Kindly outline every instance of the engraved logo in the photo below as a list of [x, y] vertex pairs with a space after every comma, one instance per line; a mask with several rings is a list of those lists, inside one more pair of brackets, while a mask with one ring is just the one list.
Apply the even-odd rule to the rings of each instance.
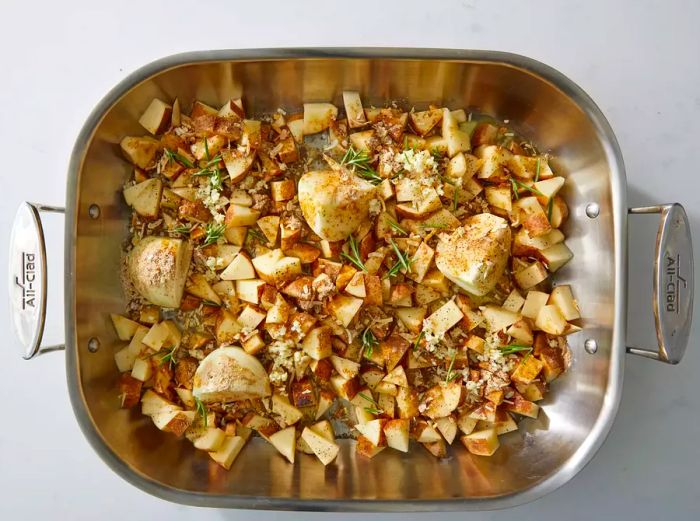
[[666, 252], [665, 257], [665, 303], [667, 312], [679, 313], [679, 300], [681, 289], [687, 289], [687, 283], [685, 278], [681, 275], [680, 266], [680, 253], [673, 256]]
[[36, 308], [36, 291], [35, 287], [36, 279], [36, 254], [30, 253], [22, 252], [22, 271], [21, 276], [15, 276], [15, 283], [22, 291], [22, 310], [26, 310], [29, 307]]

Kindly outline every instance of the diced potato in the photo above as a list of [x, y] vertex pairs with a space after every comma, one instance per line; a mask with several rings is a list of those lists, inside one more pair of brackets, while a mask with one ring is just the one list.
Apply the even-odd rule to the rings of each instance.
[[244, 438], [237, 436], [227, 436], [217, 451], [211, 452], [209, 453], [211, 458], [217, 463], [227, 470], [229, 470], [238, 455], [245, 444]]
[[307, 334], [302, 343], [303, 350], [313, 359], [318, 360], [329, 357], [332, 353], [331, 336], [332, 332], [329, 326], [321, 326], [313, 329]]
[[159, 179], [153, 178], [124, 189], [123, 194], [126, 201], [138, 214], [149, 218], [153, 218], [157, 217], [160, 206], [161, 198], [163, 190], [163, 182]]
[[153, 422], [158, 429], [167, 432], [171, 432], [177, 436], [181, 436], [187, 430], [194, 420], [195, 415], [195, 411], [170, 410], [166, 410], [161, 412], [157, 412], [151, 415]]
[[343, 94], [344, 105], [346, 114], [350, 128], [358, 128], [367, 124], [367, 119], [365, 115], [359, 93], [354, 91], [344, 91]]
[[516, 382], [527, 384], [531, 383], [539, 374], [543, 367], [543, 363], [533, 356], [524, 356], [512, 374], [511, 379]]
[[399, 387], [396, 399], [396, 403], [398, 410], [399, 418], [406, 419], [410, 419], [418, 415], [418, 405], [419, 405], [417, 392], [414, 389], [410, 388]]
[[451, 445], [456, 437], [458, 430], [457, 422], [455, 420], [452, 416], [448, 416], [436, 419], [436, 423], [438, 430], [442, 435], [447, 443]]
[[304, 103], [303, 130], [303, 135], [309, 135], [318, 133], [329, 128], [331, 122], [337, 118], [338, 110], [333, 104], [329, 103]]
[[358, 454], [371, 459], [374, 457], [386, 448], [386, 446], [378, 446], [374, 445], [371, 441], [364, 436], [360, 435], [357, 439], [355, 447]]
[[214, 427], [209, 427], [203, 435], [194, 441], [195, 448], [210, 452], [219, 450], [226, 438], [225, 432], [221, 429]]
[[328, 391], [323, 390], [319, 392], [319, 397], [315, 416], [315, 420], [319, 420], [330, 408], [334, 400], [334, 396]]
[[295, 427], [292, 426], [277, 432], [269, 436], [268, 440], [289, 462], [293, 464], [295, 460], [296, 438], [296, 432]]
[[339, 451], [339, 446], [334, 442], [328, 440], [308, 427], [306, 427], [302, 432], [302, 437], [313, 451], [320, 461], [325, 465], [327, 465], [335, 459]]
[[[396, 316], [410, 332], [418, 334], [422, 329], [424, 320], [427, 310], [425, 307], [408, 307], [404, 308], [396, 308]], [[439, 294], [438, 296], [434, 298], [439, 298]], [[429, 292], [431, 291], [428, 287]]]
[[419, 422], [416, 427], [417, 434], [416, 439], [419, 443], [431, 443], [441, 441], [442, 437], [434, 427], [425, 422]]
[[513, 324], [506, 330], [506, 334], [512, 337], [521, 344], [528, 345], [532, 345], [533, 341], [533, 335], [530, 323], [527, 319], [520, 319]]
[[334, 368], [340, 376], [348, 380], [358, 375], [359, 373], [360, 364], [344, 358], [335, 355], [331, 355], [330, 360]]
[[224, 149], [221, 153], [227, 172], [232, 183], [236, 183], [242, 180], [248, 173], [254, 161], [256, 156], [254, 152], [247, 153], [239, 151], [235, 149]]
[[443, 458], [447, 457], [447, 447], [444, 440], [440, 439], [440, 440], [434, 442], [426, 443], [422, 443], [423, 447], [431, 453], [434, 457], [439, 458]]
[[550, 303], [556, 306], [567, 321], [579, 319], [580, 318], [580, 314], [577, 302], [574, 300], [570, 285], [562, 285], [554, 288], [552, 291], [550, 298]]
[[516, 214], [518, 220], [523, 226], [531, 237], [537, 237], [549, 233], [552, 229], [551, 224], [537, 198], [533, 196], [521, 197], [512, 203], [513, 210]]
[[257, 279], [252, 279], [248, 280], [236, 280], [236, 295], [242, 300], [254, 304], [259, 304], [261, 291], [265, 285], [264, 281]]
[[115, 314], [110, 314], [111, 319], [119, 340], [125, 341], [129, 341], [140, 326], [140, 324], [123, 316]]
[[478, 336], [472, 334], [468, 338], [465, 344], [466, 347], [478, 353], [484, 353], [484, 348], [485, 340]]
[[288, 397], [275, 393], [272, 397], [272, 412], [280, 416], [285, 425], [292, 425], [298, 422], [303, 416], [302, 412], [296, 407], [290, 403]]
[[238, 321], [241, 326], [250, 330], [254, 329], [266, 318], [266, 314], [258, 309], [250, 305], [246, 305], [243, 310], [238, 317]]
[[255, 224], [260, 216], [260, 212], [249, 207], [234, 204], [230, 204], [225, 215], [225, 223], [227, 228], [251, 226]]
[[366, 297], [366, 290], [364, 280], [364, 273], [357, 271], [350, 280], [345, 286], [344, 291], [353, 296], [360, 298]]
[[293, 179], [283, 179], [285, 180], [271, 182], [270, 185], [271, 193], [273, 201], [287, 201], [292, 199], [296, 193], [296, 186]]
[[453, 381], [444, 385], [439, 384], [431, 388], [424, 394], [423, 401], [426, 406], [423, 412], [424, 415], [432, 419], [442, 418], [447, 416], [455, 410], [459, 404], [462, 394], [462, 383], [459, 381]]
[[500, 445], [496, 431], [496, 430], [493, 426], [492, 428], [473, 432], [470, 434], [462, 436], [460, 439], [469, 452], [476, 455], [486, 456], [490, 456], [494, 454]]
[[169, 127], [171, 122], [172, 106], [171, 106], [156, 98], [154, 98], [140, 118], [139, 123], [147, 130], [154, 135], [160, 134], [166, 131]]
[[499, 179], [506, 179], [504, 169], [509, 163], [513, 156], [508, 150], [500, 146], [494, 145], [489, 145], [480, 147], [475, 150], [475, 155], [482, 160], [482, 165], [477, 177], [480, 179], [486, 179], [490, 180]]
[[426, 111], [414, 112], [409, 113], [409, 120], [411, 126], [419, 136], [424, 136], [430, 132], [442, 120], [443, 112], [441, 109], [431, 109]]
[[153, 373], [152, 371], [153, 367], [150, 361], [151, 360], [137, 359], [134, 362], [131, 374], [132, 377], [142, 382], [144, 382], [150, 379]]
[[554, 197], [559, 191], [563, 186], [565, 182], [564, 178], [560, 176], [557, 176], [550, 179], [543, 180], [538, 182], [534, 183], [534, 188], [537, 190], [548, 200]]
[[450, 300], [429, 316], [426, 320], [426, 326], [434, 335], [439, 336], [446, 332], [460, 321], [464, 316], [461, 310], [453, 300]]
[[351, 145], [355, 150], [370, 153], [372, 149], [375, 131], [373, 130], [366, 130], [364, 131], [351, 133], [349, 137]]
[[238, 280], [255, 279], [255, 269], [248, 255], [244, 252], [241, 252], [236, 255], [228, 266], [221, 272], [220, 277], [223, 280]]
[[343, 295], [335, 295], [329, 303], [329, 309], [338, 321], [345, 327], [349, 325], [363, 304], [363, 300], [355, 297]]
[[409, 446], [409, 419], [395, 419], [386, 422], [383, 427], [387, 445], [389, 447], [402, 452], [408, 452]]
[[151, 137], [124, 137], [120, 143], [121, 150], [127, 159], [133, 164], [141, 169], [145, 169], [153, 164], [157, 153], [161, 150], [161, 142]]
[[521, 296], [517, 289], [513, 289], [502, 305], [502, 309], [516, 313], [520, 312], [524, 304], [526, 299]]
[[383, 427], [386, 422], [384, 419], [374, 419], [362, 424], [358, 424], [354, 427], [375, 446], [386, 445], [386, 439], [384, 435]]
[[222, 303], [221, 299], [218, 294], [214, 291], [206, 278], [203, 274], [195, 273], [191, 277], [185, 288], [185, 291], [190, 294], [220, 306]]
[[516, 272], [514, 276], [516, 283], [524, 290], [529, 289], [544, 281], [548, 276], [547, 271], [540, 261], [535, 261], [523, 269]]
[[508, 186], [487, 186], [484, 191], [487, 202], [493, 207], [509, 213], [512, 211], [512, 189]]
[[458, 415], [457, 420], [457, 425], [459, 429], [463, 434], [467, 435], [474, 431], [475, 427], [479, 420], [472, 418], [466, 410]]
[[562, 242], [544, 250], [541, 253], [545, 261], [550, 272], [555, 272], [568, 262], [573, 258], [573, 254], [566, 244]]
[[552, 335], [561, 335], [565, 331], [567, 324], [565, 319], [557, 306], [553, 305], [546, 305], [541, 308], [535, 322], [536, 327]]
[[447, 109], [443, 109], [442, 126], [442, 136], [445, 140], [447, 145], [447, 150], [449, 157], [455, 156], [458, 152], [469, 151], [471, 147], [470, 142], [470, 136], [459, 128], [458, 122], [452, 113]]
[[534, 403], [524, 399], [517, 391], [512, 399], [512, 404], [505, 404], [505, 410], [531, 418], [538, 418], [539, 406]]
[[510, 326], [519, 320], [520, 315], [497, 306], [489, 305], [480, 307], [488, 330], [491, 331], [500, 331]]
[[528, 293], [521, 311], [521, 314], [525, 317], [535, 320], [537, 317], [542, 307], [546, 305], [549, 298], [549, 294], [542, 292], [531, 290]]

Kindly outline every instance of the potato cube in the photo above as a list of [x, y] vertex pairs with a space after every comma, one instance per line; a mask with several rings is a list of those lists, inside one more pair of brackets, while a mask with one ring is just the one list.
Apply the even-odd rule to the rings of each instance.
[[460, 440], [470, 453], [483, 456], [492, 456], [500, 446], [496, 430], [493, 426], [492, 428], [491, 428], [473, 432], [467, 435], [462, 436]]

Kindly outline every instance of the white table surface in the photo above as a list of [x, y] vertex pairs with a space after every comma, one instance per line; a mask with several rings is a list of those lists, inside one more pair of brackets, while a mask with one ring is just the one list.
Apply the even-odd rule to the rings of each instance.
[[[396, 46], [497, 49], [524, 54], [554, 66], [583, 87], [599, 104], [618, 136], [627, 166], [630, 204], [679, 201], [688, 208], [696, 236], [696, 258], [700, 258], [700, 172], [697, 153], [700, 140], [700, 3], [690, 1], [568, 2], [483, 1], [345, 1], [332, 7], [330, 1], [198, 2], [108, 2], [86, 1], [37, 2], [4, 0], [0, 6], [0, 75], [0, 140], [3, 152], [0, 245], [6, 245], [15, 208], [24, 199], [62, 205], [68, 157], [79, 128], [96, 102], [127, 73], [157, 58], [177, 52], [206, 49], [307, 46]], [[0, 350], [0, 392], [3, 414], [0, 424], [0, 519], [169, 519], [318, 519], [329, 514], [281, 514], [192, 508], [167, 503], [137, 490], [112, 473], [91, 450], [76, 425], [66, 391], [63, 354], [48, 355], [31, 362], [22, 362], [13, 350], [6, 299], [0, 297], [0, 329], [8, 339]], [[684, 362], [676, 368], [628, 356], [621, 409], [608, 440], [593, 461], [570, 483], [539, 501], [508, 511], [466, 514], [435, 514], [434, 519], [620, 519], [699, 519], [700, 487], [697, 472], [700, 461], [699, 337], [697, 326]], [[644, 219], [634, 226], [632, 242], [630, 339], [653, 344], [649, 295], [654, 219]], [[48, 224], [51, 272], [49, 340], [62, 338], [61, 291], [62, 219], [58, 217]], [[6, 254], [1, 254], [0, 271], [6, 272]], [[335, 519], [354, 519], [360, 516], [336, 514]]]

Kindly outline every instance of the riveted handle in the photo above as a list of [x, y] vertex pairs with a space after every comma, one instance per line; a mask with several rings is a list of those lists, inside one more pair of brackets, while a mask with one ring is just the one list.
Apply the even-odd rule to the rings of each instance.
[[687, 347], [692, 320], [693, 304], [694, 276], [693, 254], [690, 227], [686, 212], [680, 204], [671, 204], [628, 209], [630, 214], [660, 214], [661, 220], [657, 235], [653, 287], [653, 306], [658, 348], [653, 350], [627, 346], [627, 352], [675, 365], [680, 362]]
[[42, 346], [42, 339], [45, 325], [47, 302], [47, 265], [46, 246], [40, 212], [64, 213], [64, 209], [35, 203], [24, 202], [19, 207], [13, 224], [10, 241], [9, 262], [9, 294], [13, 328], [23, 350], [22, 356], [28, 360], [39, 354], [64, 349], [63, 345]]

